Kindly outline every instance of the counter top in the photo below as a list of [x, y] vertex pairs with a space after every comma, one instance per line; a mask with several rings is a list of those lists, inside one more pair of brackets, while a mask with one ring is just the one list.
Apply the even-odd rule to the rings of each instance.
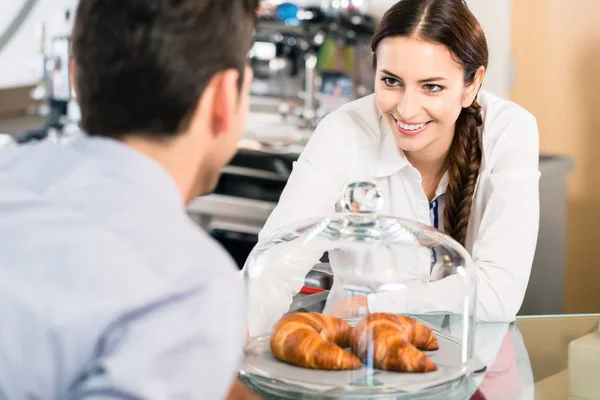
[[[497, 400], [503, 399], [542, 400], [569, 399], [568, 376], [568, 346], [570, 342], [585, 335], [598, 328], [600, 314], [574, 315], [520, 316], [512, 324], [478, 324], [478, 328], [483, 328], [482, 335], [476, 337], [476, 341], [491, 332], [502, 332], [499, 348], [485, 373], [471, 379], [455, 394], [444, 399]], [[265, 395], [264, 399], [275, 399]], [[245, 382], [251, 387], [251, 383]]]

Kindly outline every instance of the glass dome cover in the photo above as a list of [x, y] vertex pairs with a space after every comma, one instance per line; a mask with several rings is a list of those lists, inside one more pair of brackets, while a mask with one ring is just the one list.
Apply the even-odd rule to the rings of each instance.
[[248, 258], [243, 272], [248, 289], [248, 333], [241, 375], [259, 391], [282, 398], [419, 398], [428, 393], [439, 393], [456, 387], [481, 366], [473, 355], [476, 299], [476, 270], [467, 251], [456, 241], [434, 228], [414, 221], [380, 214], [384, 201], [382, 191], [372, 182], [355, 182], [344, 188], [338, 206], [339, 212], [327, 217], [304, 221], [283, 227], [259, 242]]

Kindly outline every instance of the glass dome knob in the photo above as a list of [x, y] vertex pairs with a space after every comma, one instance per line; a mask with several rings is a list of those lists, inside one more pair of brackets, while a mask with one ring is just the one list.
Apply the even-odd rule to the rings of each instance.
[[369, 214], [378, 213], [382, 210], [384, 202], [383, 194], [376, 184], [369, 182], [353, 182], [344, 189], [341, 201], [341, 206], [347, 211], [354, 214]]

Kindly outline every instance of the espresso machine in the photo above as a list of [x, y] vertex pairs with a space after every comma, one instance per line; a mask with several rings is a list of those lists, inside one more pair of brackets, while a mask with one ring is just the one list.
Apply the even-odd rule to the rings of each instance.
[[375, 20], [357, 7], [350, 7], [352, 0], [341, 1], [326, 1], [320, 6], [300, 7], [292, 3], [281, 3], [275, 7], [266, 2], [258, 18], [254, 44], [249, 55], [255, 78], [251, 87], [252, 109], [259, 112], [269, 112], [281, 115], [283, 120], [293, 119], [300, 129], [314, 130], [321, 118], [344, 103], [373, 92], [373, 74], [371, 62], [370, 40], [375, 28]]

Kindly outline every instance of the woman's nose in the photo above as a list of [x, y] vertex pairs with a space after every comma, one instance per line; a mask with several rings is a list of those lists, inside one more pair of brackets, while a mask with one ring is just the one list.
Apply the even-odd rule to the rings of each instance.
[[419, 122], [415, 120], [418, 116], [420, 112], [421, 106], [418, 94], [411, 93], [407, 90], [403, 95], [401, 99], [397, 109], [400, 117], [404, 122]]

